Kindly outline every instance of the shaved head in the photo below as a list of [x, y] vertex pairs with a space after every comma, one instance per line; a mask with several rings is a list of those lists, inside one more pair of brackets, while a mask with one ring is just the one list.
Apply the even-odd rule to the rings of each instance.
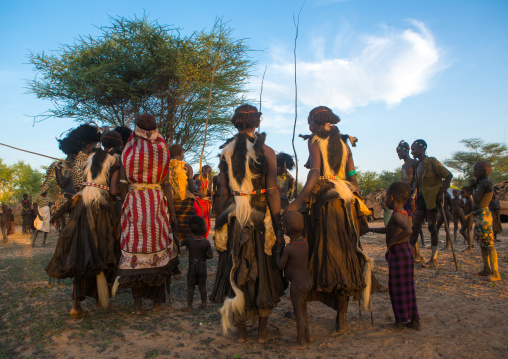
[[288, 235], [301, 235], [304, 228], [304, 223], [302, 214], [296, 211], [289, 211], [285, 213], [285, 214], [282, 220], [282, 225], [286, 230]]

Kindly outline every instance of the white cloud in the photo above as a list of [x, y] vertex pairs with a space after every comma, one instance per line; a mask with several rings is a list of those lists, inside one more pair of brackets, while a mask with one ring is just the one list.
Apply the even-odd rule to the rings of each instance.
[[[440, 51], [436, 45], [433, 36], [423, 23], [413, 20], [409, 20], [411, 26], [406, 29], [396, 29], [384, 27], [382, 35], [362, 36], [360, 50], [348, 57], [340, 58], [324, 57], [326, 43], [318, 38], [309, 45], [313, 48], [322, 46], [322, 51], [312, 51], [320, 57], [314, 61], [298, 61], [297, 69], [299, 106], [311, 108], [320, 105], [326, 105], [336, 110], [347, 112], [357, 107], [382, 102], [389, 106], [397, 105], [405, 98], [422, 93], [427, 89], [434, 74], [443, 68], [440, 59]], [[269, 64], [263, 91], [263, 111], [286, 117], [294, 110], [294, 65], [292, 61], [281, 62], [282, 55], [278, 52], [273, 64]], [[305, 48], [305, 44], [299, 44], [300, 49]], [[285, 59], [292, 59], [292, 55], [288, 55]], [[258, 88], [258, 84], [251, 84]]]

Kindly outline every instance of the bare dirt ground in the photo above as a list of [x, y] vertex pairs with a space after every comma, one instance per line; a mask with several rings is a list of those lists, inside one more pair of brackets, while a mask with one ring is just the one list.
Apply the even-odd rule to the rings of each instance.
[[[269, 319], [269, 341], [263, 345], [256, 344], [256, 327], [251, 327], [248, 332], [249, 340], [246, 344], [237, 344], [231, 336], [223, 336], [220, 325], [219, 304], [210, 304], [207, 309], [188, 313], [180, 312], [185, 305], [186, 287], [187, 254], [181, 255], [182, 278], [173, 282], [171, 298], [173, 304], [161, 312], [151, 313], [149, 301], [144, 303], [144, 313], [140, 316], [131, 315], [133, 301], [129, 292], [119, 293], [111, 302], [111, 308], [93, 311], [94, 301], [89, 299], [83, 303], [88, 315], [83, 319], [74, 322], [68, 315], [72, 290], [72, 280], [65, 280], [49, 285], [44, 269], [51, 257], [57, 240], [57, 232], [52, 232], [45, 247], [41, 246], [41, 237], [33, 250], [29, 244], [29, 236], [18, 233], [10, 237], [8, 243], [0, 243], [0, 357], [105, 358], [309, 358], [315, 359], [333, 357], [368, 358], [499, 358], [508, 356], [508, 234], [504, 231], [496, 245], [500, 259], [499, 267], [503, 280], [494, 284], [473, 275], [480, 270], [482, 260], [477, 246], [472, 254], [461, 252], [466, 247], [461, 237], [455, 245], [460, 271], [455, 271], [451, 253], [440, 248], [438, 269], [425, 269], [417, 265], [415, 273], [418, 302], [423, 328], [421, 332], [408, 329], [400, 334], [385, 326], [394, 321], [388, 293], [377, 293], [372, 296], [374, 325], [367, 312], [360, 316], [357, 303], [350, 303], [347, 318], [350, 328], [346, 334], [335, 338], [330, 337], [334, 324], [335, 312], [318, 302], [309, 303], [310, 328], [314, 341], [307, 350], [295, 351], [286, 348], [294, 342], [296, 334], [296, 321], [285, 314], [292, 310], [287, 290], [281, 302]], [[375, 271], [379, 280], [386, 283], [388, 274], [383, 235], [370, 234], [362, 237], [364, 250], [377, 261]], [[216, 257], [209, 264], [208, 292], [210, 292], [215, 275]], [[428, 259], [431, 249], [423, 249], [423, 255]], [[444, 248], [444, 229], [439, 235]], [[194, 305], [199, 304], [197, 287]], [[427, 244], [429, 240], [428, 232], [424, 229]]]

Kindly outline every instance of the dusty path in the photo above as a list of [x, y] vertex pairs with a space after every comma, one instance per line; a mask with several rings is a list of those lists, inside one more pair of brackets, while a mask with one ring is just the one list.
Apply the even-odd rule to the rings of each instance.
[[[71, 320], [69, 316], [72, 283], [69, 279], [50, 285], [43, 269], [51, 257], [56, 243], [56, 233], [50, 234], [47, 247], [41, 247], [42, 237], [34, 250], [29, 245], [29, 238], [18, 233], [6, 244], [0, 243], [0, 358], [28, 356], [67, 358], [255, 358], [326, 358], [331, 357], [380, 358], [503, 358], [508, 354], [508, 264], [502, 258], [508, 258], [508, 235], [504, 234], [496, 245], [500, 258], [500, 271], [504, 280], [493, 284], [473, 275], [482, 266], [478, 247], [472, 254], [460, 252], [465, 246], [460, 238], [456, 246], [460, 271], [455, 271], [450, 251], [440, 250], [439, 259], [440, 266], [436, 269], [416, 268], [417, 292], [419, 309], [424, 329], [420, 333], [409, 329], [402, 333], [396, 333], [384, 326], [392, 322], [393, 318], [388, 294], [375, 294], [372, 298], [374, 325], [370, 320], [370, 315], [359, 316], [358, 303], [350, 303], [347, 319], [351, 329], [344, 335], [335, 339], [329, 336], [334, 325], [334, 312], [320, 303], [309, 303], [311, 334], [315, 340], [309, 349], [297, 352], [286, 349], [296, 335], [295, 320], [285, 316], [292, 309], [287, 292], [269, 320], [269, 342], [263, 346], [255, 343], [256, 329], [250, 327], [248, 344], [237, 344], [230, 338], [222, 335], [219, 323], [218, 305], [212, 304], [206, 310], [184, 313], [179, 310], [184, 307], [187, 254], [181, 256], [182, 279], [173, 281], [172, 296], [173, 305], [158, 313], [150, 313], [148, 302], [144, 303], [146, 311], [139, 317], [132, 316], [132, 299], [129, 293], [120, 293], [114, 298], [110, 309], [93, 311], [93, 300], [86, 300], [84, 306], [89, 315], [80, 321]], [[362, 237], [365, 251], [376, 260], [376, 276], [386, 284], [387, 266], [384, 257], [384, 241], [381, 235], [370, 234]], [[216, 257], [209, 264], [208, 291], [212, 287], [215, 274]], [[424, 256], [429, 257], [430, 249], [423, 249]], [[445, 240], [442, 229], [440, 239]], [[198, 304], [198, 292], [194, 301]], [[427, 243], [430, 236], [425, 232]]]

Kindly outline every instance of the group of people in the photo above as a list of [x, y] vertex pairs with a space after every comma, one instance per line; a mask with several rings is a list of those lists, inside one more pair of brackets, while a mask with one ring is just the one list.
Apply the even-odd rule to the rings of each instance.
[[[60, 147], [69, 157], [48, 168], [48, 176], [55, 178], [59, 187], [58, 209], [51, 218], [52, 222], [68, 217], [60, 232], [54, 255], [45, 270], [52, 278], [74, 278], [70, 316], [76, 319], [86, 316], [80, 304], [87, 297], [96, 298], [96, 308], [105, 307], [118, 288], [131, 288], [135, 315], [142, 312], [142, 298], [151, 299], [153, 312], [160, 310], [171, 285], [171, 277], [179, 273], [179, 247], [187, 246], [189, 253], [187, 309], [191, 311], [195, 286], [199, 287], [202, 307], [206, 307], [206, 260], [212, 258], [213, 252], [207, 238], [210, 228], [210, 212], [216, 213], [214, 243], [218, 256], [217, 270], [210, 301], [221, 304], [222, 325], [225, 332], [236, 326], [239, 343], [247, 340], [246, 321], [259, 322], [257, 341], [263, 344], [267, 339], [268, 318], [291, 281], [290, 294], [297, 320], [297, 348], [304, 349], [312, 339], [309, 334], [307, 302], [320, 301], [336, 312], [335, 335], [347, 332], [346, 314], [350, 296], [356, 299], [370, 312], [370, 293], [381, 288], [373, 273], [373, 260], [363, 251], [360, 236], [370, 231], [385, 233], [389, 268], [389, 291], [396, 320], [395, 328], [409, 327], [421, 331], [415, 291], [414, 270], [415, 259], [422, 261], [416, 242], [424, 217], [428, 220], [432, 244], [432, 257], [424, 266], [437, 266], [437, 218], [453, 175], [434, 158], [426, 156], [426, 142], [418, 139], [410, 146], [402, 140], [396, 150], [403, 161], [400, 181], [391, 185], [386, 194], [386, 205], [393, 213], [385, 229], [369, 229], [366, 218], [370, 213], [360, 193], [350, 143], [354, 144], [355, 138], [341, 133], [336, 124], [341, 120], [329, 107], [315, 107], [308, 116], [310, 135], [303, 138], [308, 141], [308, 178], [294, 201], [296, 184], [289, 172], [295, 164], [290, 155], [276, 152], [265, 144], [266, 134], [258, 131], [261, 114], [253, 105], [242, 105], [236, 109], [231, 121], [238, 133], [221, 146], [219, 174], [212, 178], [210, 166], [203, 166], [196, 179], [190, 165], [185, 162], [183, 146], [175, 144], [169, 147], [158, 132], [155, 117], [145, 114], [136, 116], [134, 132], [125, 128], [101, 133], [93, 125], [80, 125], [60, 141]], [[488, 177], [490, 165], [482, 162], [475, 166], [471, 211], [475, 222], [492, 220], [487, 207], [493, 192]], [[479, 239], [485, 265], [483, 273], [498, 281], [497, 256], [489, 231], [478, 225], [474, 235]], [[67, 141], [80, 148], [67, 149]], [[290, 236], [286, 245], [284, 235]]]

